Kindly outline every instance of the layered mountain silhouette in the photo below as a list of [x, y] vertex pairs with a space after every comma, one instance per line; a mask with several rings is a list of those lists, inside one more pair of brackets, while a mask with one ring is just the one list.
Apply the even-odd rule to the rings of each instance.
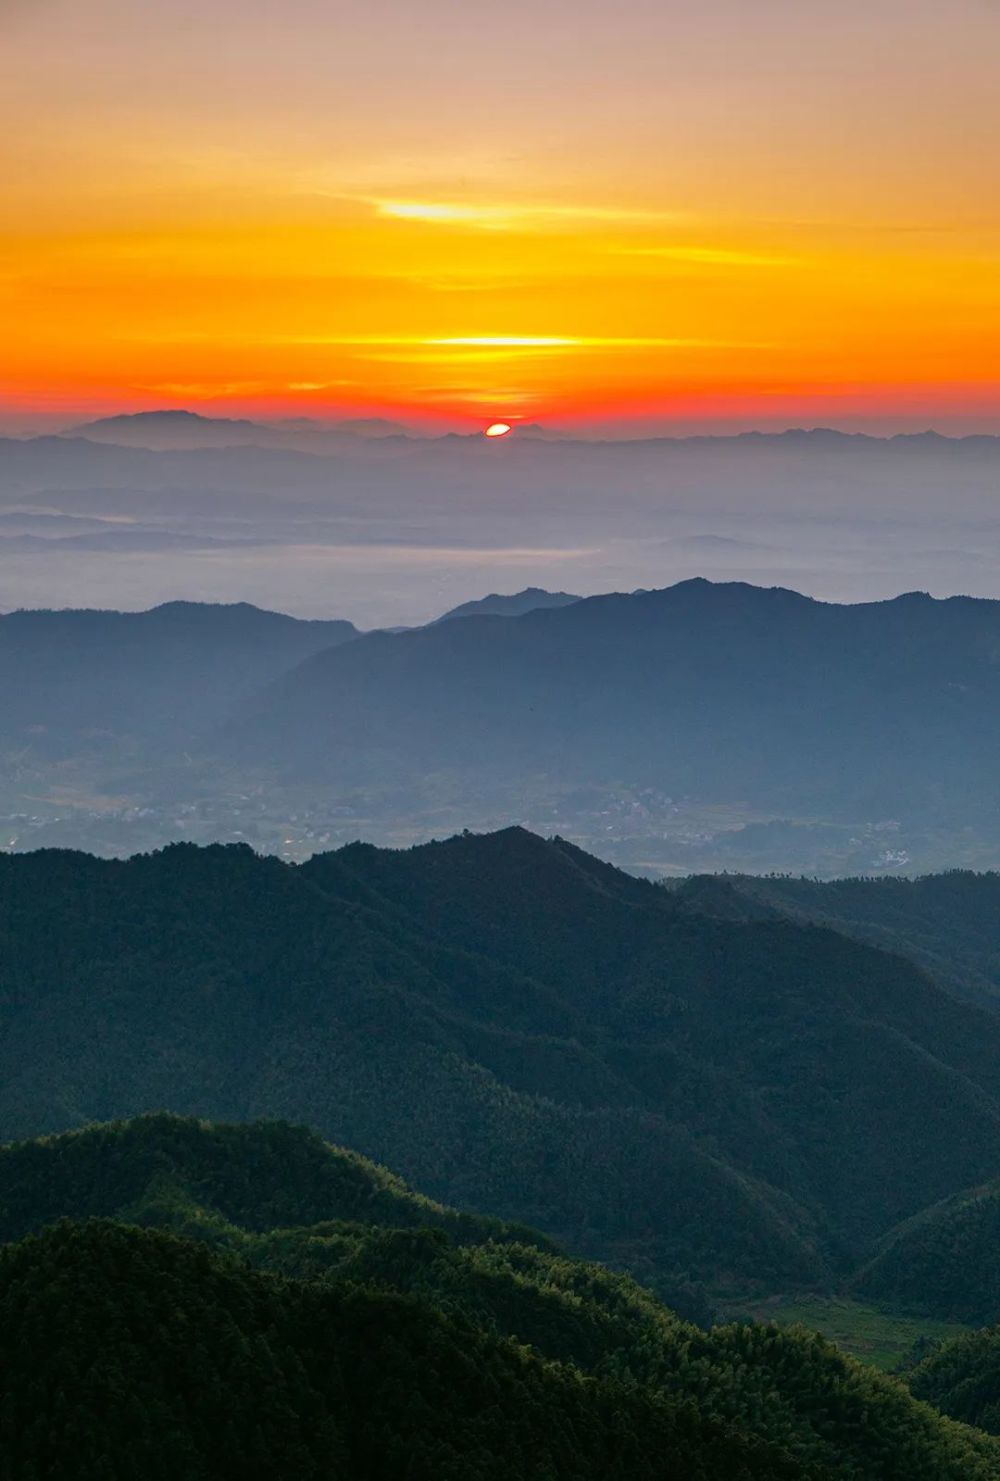
[[[146, 613], [16, 612], [0, 618], [0, 677], [6, 700], [0, 719], [0, 762], [102, 764], [99, 791], [133, 796], [136, 776], [158, 774], [168, 791], [181, 769], [197, 766], [204, 795], [224, 798], [248, 779], [316, 801], [371, 789], [391, 795], [395, 823], [426, 837], [428, 809], [443, 807], [454, 821], [530, 817], [524, 798], [655, 796], [661, 816], [677, 801], [700, 810], [720, 804], [767, 817], [796, 819], [848, 854], [851, 828], [884, 827], [883, 852], [900, 826], [918, 832], [925, 863], [936, 865], [973, 840], [972, 858], [989, 864], [1000, 850], [1000, 783], [994, 762], [1000, 736], [1000, 602], [910, 594], [891, 601], [844, 606], [814, 601], [790, 591], [696, 580], [658, 591], [571, 600], [567, 594], [531, 591], [482, 600], [510, 616], [467, 607], [424, 628], [360, 635], [348, 621], [307, 622], [250, 607], [171, 603]], [[739, 831], [720, 834], [700, 867], [741, 859]], [[832, 895], [810, 907], [817, 919], [847, 923]], [[768, 857], [781, 859], [782, 835], [767, 842]], [[45, 774], [34, 774], [30, 792], [48, 784]], [[587, 837], [599, 837], [599, 819], [592, 817]]]
[[881, 603], [841, 606], [810, 600], [791, 591], [691, 581], [660, 591], [595, 597], [553, 610], [534, 610], [513, 621], [497, 618], [443, 623], [408, 633], [371, 635], [359, 644], [311, 657], [244, 712], [223, 743], [238, 754], [319, 779], [444, 771], [489, 777], [557, 776], [570, 780], [659, 787], [671, 794], [762, 801], [774, 808], [822, 809], [866, 816], [923, 815], [946, 809], [953, 822], [994, 808], [1000, 799], [994, 758], [1000, 739], [1000, 603], [962, 598], [937, 601], [919, 592]]
[[530, 611], [546, 608], [553, 608], [571, 605], [582, 598], [563, 592], [552, 592], [536, 587], [529, 587], [519, 592], [507, 595], [492, 593], [482, 598], [466, 602], [447, 611], [437, 621], [444, 621], [462, 617], [487, 615], [500, 616], [521, 616]]
[[722, 920], [698, 913], [661, 888], [629, 877], [567, 845], [515, 830], [398, 852], [357, 845], [294, 868], [245, 848], [177, 846], [123, 863], [52, 851], [0, 859], [3, 1031], [0, 1047], [0, 1136], [27, 1136], [159, 1107], [218, 1118], [291, 1118], [391, 1165], [434, 1196], [498, 1217], [529, 1222], [574, 1247], [671, 1281], [679, 1274], [774, 1289], [850, 1273], [901, 1219], [1000, 1173], [1000, 1021], [953, 998], [906, 961], [823, 929], [777, 920]]
[[121, 414], [94, 420], [69, 428], [66, 435], [95, 441], [154, 449], [164, 449], [205, 446], [224, 446], [251, 442], [265, 438], [265, 427], [248, 419], [207, 417], [184, 409], [164, 409], [145, 412]]
[[358, 636], [348, 621], [303, 621], [244, 604], [226, 605], [174, 602], [144, 612], [60, 611], [20, 611], [0, 616], [0, 681], [5, 699], [0, 714], [0, 738], [9, 745], [59, 758], [127, 742], [139, 759], [178, 750], [207, 735], [259, 690], [264, 675], [276, 677], [305, 657]]
[[94, 420], [67, 429], [65, 436], [96, 442], [161, 451], [262, 445], [278, 448], [329, 451], [357, 439], [372, 440], [413, 435], [406, 426], [378, 417], [325, 421], [308, 418], [299, 418], [259, 421], [240, 418], [211, 417], [184, 409], [164, 409], [117, 415]]

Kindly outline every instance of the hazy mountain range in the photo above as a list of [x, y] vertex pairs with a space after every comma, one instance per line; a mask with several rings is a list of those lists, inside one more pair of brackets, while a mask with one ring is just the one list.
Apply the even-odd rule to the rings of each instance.
[[20, 611], [0, 616], [0, 682], [5, 696], [0, 732], [13, 749], [35, 748], [50, 756], [69, 756], [119, 743], [133, 756], [137, 745], [171, 751], [211, 734], [212, 726], [231, 716], [233, 707], [259, 691], [263, 673], [278, 677], [305, 657], [358, 636], [348, 621], [301, 621], [248, 606], [201, 605], [179, 602], [138, 613], [95, 611]]
[[954, 818], [995, 811], [999, 800], [994, 763], [1000, 736], [1000, 603], [957, 598], [939, 603], [918, 592], [881, 604], [846, 606], [817, 603], [790, 591], [692, 581], [663, 591], [597, 597], [509, 620], [487, 616], [396, 635], [379, 634], [308, 659], [239, 717], [238, 745], [250, 758], [327, 780], [346, 775], [418, 776], [427, 770], [516, 778], [557, 773], [582, 785], [613, 781], [729, 801], [748, 800], [795, 811], [871, 816], [924, 815], [944, 804]]
[[248, 445], [263, 445], [314, 452], [335, 451], [349, 446], [352, 440], [417, 436], [407, 425], [376, 417], [321, 421], [308, 418], [272, 419], [263, 422], [241, 418], [210, 417], [182, 409], [163, 410], [110, 416], [71, 427], [63, 436], [85, 438], [89, 441], [161, 451]]
[[[791, 591], [694, 580], [668, 589], [581, 599], [531, 589], [415, 630], [361, 634], [348, 621], [306, 622], [250, 607], [173, 603], [144, 613], [18, 612], [0, 618], [0, 677], [8, 697], [0, 719], [0, 815], [49, 817], [63, 798], [61, 833], [11, 827], [18, 848], [52, 840], [122, 852], [174, 838], [251, 838], [296, 857], [350, 836], [417, 840], [467, 823], [479, 828], [513, 820], [557, 828], [609, 857], [670, 874], [716, 868], [799, 869], [826, 874], [994, 864], [1000, 859], [1000, 800], [995, 763], [1000, 734], [1000, 602], [912, 593], [887, 602], [843, 606], [813, 601]], [[143, 813], [148, 831], [93, 837], [72, 832], [70, 812]]]
[[910, 589], [999, 597], [1000, 533], [995, 497], [1000, 441], [986, 436], [952, 439], [926, 434], [883, 439], [821, 430], [739, 436], [591, 442], [520, 426], [509, 438], [489, 442], [478, 434], [424, 437], [385, 423], [257, 423], [174, 411], [106, 419], [59, 436], [0, 440], [0, 607], [99, 606], [133, 608], [171, 599], [246, 601], [314, 617], [345, 616], [363, 628], [414, 625], [486, 592], [534, 587], [584, 593], [660, 587], [694, 575], [787, 586], [833, 600], [868, 600]]

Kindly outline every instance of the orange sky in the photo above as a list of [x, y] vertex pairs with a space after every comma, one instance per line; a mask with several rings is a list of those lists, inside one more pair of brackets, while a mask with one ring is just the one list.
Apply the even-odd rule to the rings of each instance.
[[0, 135], [4, 160], [0, 257], [0, 421], [176, 404], [216, 413], [387, 414], [459, 425], [516, 417], [555, 423], [751, 426], [794, 423], [1000, 429], [1000, 7], [995, 0], [754, 0], [531, 0], [498, 5], [472, 0], [189, 0], [0, 0]]

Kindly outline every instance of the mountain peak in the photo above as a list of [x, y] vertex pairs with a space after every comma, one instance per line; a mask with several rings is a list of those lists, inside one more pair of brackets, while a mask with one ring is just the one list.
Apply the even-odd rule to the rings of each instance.
[[468, 601], [445, 612], [435, 621], [444, 622], [459, 618], [485, 615], [516, 617], [531, 611], [548, 608], [557, 608], [572, 605], [583, 599], [579, 596], [561, 591], [552, 592], [536, 587], [529, 587], [513, 594], [491, 593], [481, 598]]
[[149, 426], [172, 426], [235, 427], [245, 429], [254, 429], [259, 425], [247, 419], [217, 418], [181, 408], [163, 408], [133, 413], [122, 413], [80, 424], [67, 430], [69, 435], [84, 435], [96, 429]]
[[157, 452], [181, 451], [202, 448], [222, 448], [267, 441], [270, 435], [267, 427], [249, 420], [211, 417], [182, 408], [162, 408], [101, 418], [67, 429], [63, 435], [65, 439], [82, 438], [91, 443], [108, 444]]

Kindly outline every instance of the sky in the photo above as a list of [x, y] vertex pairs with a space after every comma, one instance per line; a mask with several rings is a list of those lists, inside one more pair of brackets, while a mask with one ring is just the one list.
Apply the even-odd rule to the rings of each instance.
[[124, 410], [180, 405], [214, 415], [394, 417], [414, 426], [472, 428], [500, 419], [587, 430], [714, 430], [820, 424], [876, 430], [1000, 431], [1000, 0], [617, 0], [281, 0], [0, 0], [0, 325], [0, 429], [26, 430]]

